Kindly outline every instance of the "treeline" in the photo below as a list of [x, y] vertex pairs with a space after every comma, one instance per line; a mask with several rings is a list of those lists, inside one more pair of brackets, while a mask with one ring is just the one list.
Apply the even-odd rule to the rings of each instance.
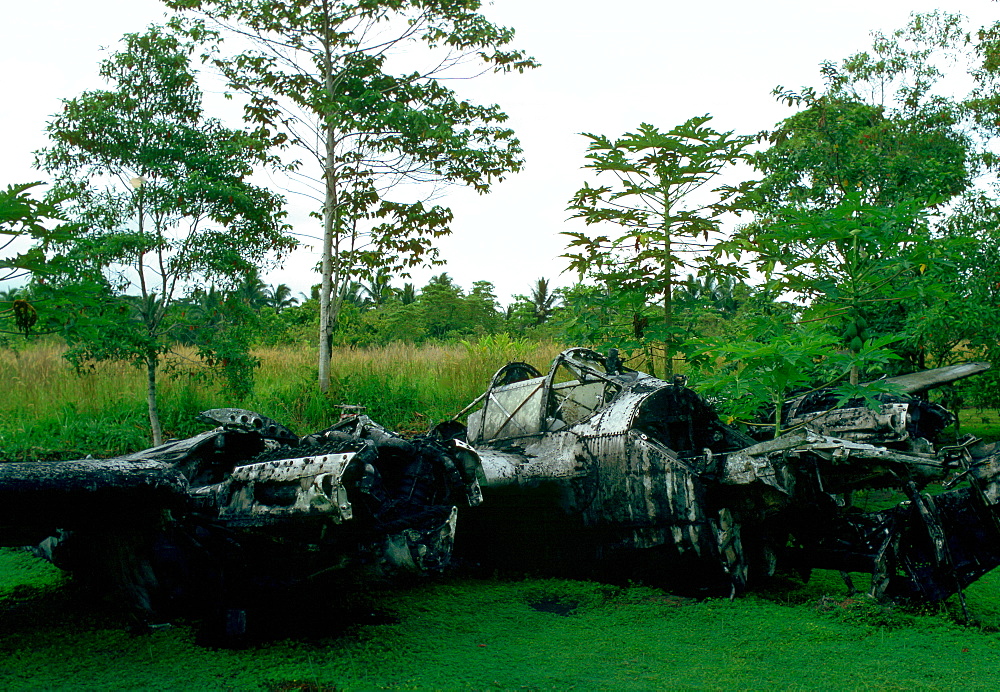
[[[515, 296], [514, 301], [505, 306], [499, 302], [492, 282], [478, 280], [467, 290], [455, 283], [446, 272], [435, 276], [419, 289], [409, 282], [397, 287], [391, 285], [389, 277], [383, 272], [369, 282], [352, 282], [337, 297], [340, 307], [332, 334], [333, 346], [377, 346], [395, 342], [415, 344], [473, 338], [502, 333], [537, 339], [559, 338], [564, 319], [560, 313], [562, 291], [551, 289], [548, 280], [542, 278], [534, 282], [523, 295]], [[259, 343], [264, 345], [317, 344], [317, 329], [319, 318], [319, 302], [315, 293], [291, 306], [276, 306], [260, 312]], [[262, 295], [256, 306], [268, 306]]]

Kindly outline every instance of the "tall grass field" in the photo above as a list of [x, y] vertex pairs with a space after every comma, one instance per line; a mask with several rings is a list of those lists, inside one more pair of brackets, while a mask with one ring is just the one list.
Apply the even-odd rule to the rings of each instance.
[[[317, 352], [309, 347], [260, 350], [255, 354], [261, 362], [253, 395], [239, 399], [219, 384], [210, 382], [180, 354], [159, 377], [159, 406], [165, 437], [187, 437], [208, 428], [196, 418], [201, 410], [223, 407], [248, 408], [283, 423], [300, 435], [323, 429], [338, 421], [342, 405], [364, 406], [367, 414], [387, 428], [404, 432], [425, 431], [430, 425], [453, 416], [484, 391], [493, 373], [508, 361], [521, 359], [543, 367], [561, 350], [556, 344], [531, 342], [502, 336], [450, 345], [417, 347], [401, 344], [372, 349], [341, 348], [334, 351], [330, 390], [324, 395], [317, 390]], [[0, 397], [0, 461], [112, 456], [150, 446], [144, 372], [125, 363], [98, 363], [81, 374], [68, 367], [59, 345], [43, 345], [19, 351], [0, 351], [0, 381], [4, 386], [4, 396]]]
[[[640, 584], [617, 585], [547, 578], [538, 574], [481, 574], [466, 569], [394, 588], [329, 594], [342, 607], [332, 610], [309, 603], [289, 604], [315, 615], [315, 625], [234, 651], [199, 645], [193, 623], [178, 622], [152, 631], [133, 632], [58, 570], [23, 549], [0, 549], [0, 690], [261, 690], [265, 691], [430, 690], [595, 690], [756, 689], [987, 690], [1000, 687], [1000, 573], [991, 573], [967, 590], [968, 619], [957, 601], [916, 609], [875, 604], [862, 596], [849, 596], [838, 573], [817, 570], [807, 583], [796, 577], [777, 578], [764, 590], [737, 599], [691, 600]], [[262, 350], [255, 394], [236, 401], [221, 387], [184, 372], [162, 377], [161, 410], [168, 436], [182, 437], [207, 428], [194, 417], [203, 409], [226, 406], [246, 407], [279, 420], [301, 435], [335, 423], [342, 404], [362, 405], [373, 418], [391, 429], [417, 431], [455, 414], [482, 392], [493, 372], [508, 360], [523, 360], [543, 369], [560, 347], [499, 338], [469, 344], [337, 351], [330, 393], [318, 394], [313, 350]], [[105, 457], [149, 446], [143, 373], [123, 365], [103, 364], [82, 375], [67, 368], [56, 345], [0, 353], [0, 378], [6, 393], [0, 400], [0, 459]], [[962, 431], [988, 435], [1000, 427], [993, 412], [966, 412]], [[856, 585], [864, 587], [864, 575], [854, 575]]]

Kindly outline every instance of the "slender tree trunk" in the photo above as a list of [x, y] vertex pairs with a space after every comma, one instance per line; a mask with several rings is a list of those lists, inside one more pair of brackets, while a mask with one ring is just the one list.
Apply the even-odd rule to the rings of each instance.
[[774, 439], [780, 437], [783, 432], [782, 426], [782, 422], [784, 403], [784, 393], [782, 392], [780, 396], [775, 394], [773, 397], [773, 401], [775, 409], [774, 418]]
[[664, 191], [663, 231], [664, 237], [664, 264], [665, 274], [663, 287], [664, 295], [664, 321], [666, 333], [666, 338], [664, 342], [664, 378], [669, 378], [673, 372], [672, 329], [673, 325], [672, 310], [672, 278], [673, 272], [670, 213], [670, 200], [666, 192], [669, 188], [666, 180], [661, 178], [661, 187]]
[[[325, 393], [329, 390], [333, 324], [335, 317], [332, 298], [333, 288], [333, 240], [337, 224], [335, 220], [338, 213], [335, 161], [336, 143], [334, 126], [331, 118], [323, 123], [322, 130], [325, 136], [325, 144], [324, 181], [325, 193], [323, 214], [324, 228], [321, 263], [320, 313], [319, 340], [318, 384], [321, 392]], [[324, 28], [324, 47], [323, 64], [325, 88], [328, 94], [332, 94], [334, 90], [333, 64], [329, 32], [330, 28], [327, 24]]]
[[667, 335], [664, 344], [664, 356], [665, 360], [664, 371], [664, 377], [670, 377], [673, 372], [672, 330], [673, 326], [672, 305], [672, 274], [673, 268], [671, 258], [671, 239], [668, 233], [665, 239], [665, 261], [666, 269], [663, 289], [664, 293], [664, 321]]
[[147, 399], [148, 409], [153, 441], [153, 447], [162, 444], [163, 440], [162, 430], [158, 413], [157, 399], [156, 370], [158, 360], [155, 355], [148, 355], [146, 358], [147, 376]]
[[334, 143], [332, 125], [327, 130], [327, 156], [325, 176], [326, 188], [324, 212], [324, 230], [321, 265], [320, 313], [318, 380], [321, 392], [327, 392], [329, 388], [333, 322], [334, 318], [332, 297], [333, 289], [333, 241], [335, 222], [336, 189], [333, 178], [333, 159]]

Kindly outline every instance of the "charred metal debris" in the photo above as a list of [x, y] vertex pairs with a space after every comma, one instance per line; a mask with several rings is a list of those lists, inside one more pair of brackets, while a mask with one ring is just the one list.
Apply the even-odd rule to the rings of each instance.
[[[202, 434], [115, 459], [0, 464], [0, 545], [38, 545], [40, 554], [103, 590], [145, 622], [156, 622], [180, 616], [244, 613], [255, 600], [276, 590], [294, 590], [305, 584], [327, 585], [348, 574], [351, 579], [379, 580], [399, 574], [437, 572], [449, 564], [459, 508], [481, 503], [477, 454], [465, 443], [431, 434], [405, 440], [361, 414], [348, 415], [331, 428], [300, 438], [274, 420], [241, 409], [213, 409], [201, 415], [217, 428]], [[243, 625], [230, 622], [225, 627], [238, 634]]]
[[[34, 545], [53, 562], [111, 590], [148, 621], [194, 612], [224, 612], [237, 632], [244, 605], [268, 591], [350, 577], [353, 582], [443, 570], [455, 554], [571, 575], [644, 579], [684, 593], [729, 595], [744, 592], [781, 569], [834, 569], [872, 574], [871, 595], [880, 600], [932, 602], [957, 593], [1000, 563], [1000, 447], [971, 438], [941, 446], [937, 438], [953, 414], [916, 397], [927, 389], [984, 371], [988, 364], [974, 363], [893, 378], [900, 395], [885, 397], [877, 411], [860, 405], [832, 409], [832, 395], [821, 390], [788, 403], [784, 436], [760, 443], [723, 424], [708, 403], [679, 377], [668, 382], [624, 367], [616, 355], [577, 348], [564, 351], [544, 374], [526, 363], [510, 363], [496, 372], [485, 393], [466, 409], [468, 425], [447, 421], [427, 434], [404, 440], [353, 408], [329, 429], [300, 438], [278, 422], [241, 409], [215, 409], [202, 414], [214, 430], [116, 459], [0, 464], [0, 545]], [[904, 499], [890, 508], [866, 512], [854, 502], [861, 492], [895, 490]], [[944, 484], [942, 492], [927, 493], [930, 484]]]

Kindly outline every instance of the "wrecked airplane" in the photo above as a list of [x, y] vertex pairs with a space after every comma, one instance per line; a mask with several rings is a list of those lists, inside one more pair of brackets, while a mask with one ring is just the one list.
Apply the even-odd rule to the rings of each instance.
[[[710, 406], [679, 377], [670, 383], [622, 367], [615, 354], [607, 356], [585, 349], [572, 349], [559, 355], [545, 376], [520, 362], [498, 370], [478, 410], [468, 417], [468, 441], [478, 450], [484, 471], [487, 502], [481, 509], [512, 520], [530, 514], [536, 522], [562, 516], [565, 536], [554, 538], [550, 526], [535, 531], [532, 554], [575, 554], [579, 561], [649, 578], [673, 588], [698, 593], [738, 593], [774, 574], [778, 566], [806, 573], [814, 567], [872, 574], [871, 595], [882, 600], [938, 601], [958, 591], [1000, 563], [1000, 456], [997, 447], [972, 439], [936, 448], [938, 434], [954, 418], [944, 408], [913, 397], [924, 390], [986, 370], [987, 364], [967, 364], [892, 379], [900, 395], [885, 395], [877, 411], [856, 404], [832, 411], [833, 398], [823, 390], [795, 400], [787, 408], [784, 436], [759, 443], [722, 424]], [[908, 498], [889, 509], [868, 513], [854, 505], [856, 491], [895, 489]], [[516, 485], [507, 507], [490, 491]], [[929, 484], [944, 482], [953, 489], [933, 495], [924, 492]], [[524, 497], [535, 494], [534, 512], [525, 511]]]
[[[217, 427], [191, 438], [111, 460], [0, 464], [0, 545], [34, 545], [55, 563], [114, 590], [149, 622], [184, 612], [220, 612], [228, 631], [242, 631], [247, 606], [266, 590], [336, 578], [367, 579], [440, 571], [457, 555], [467, 559], [582, 576], [640, 579], [694, 594], [737, 594], [783, 569], [831, 569], [872, 574], [871, 595], [882, 600], [938, 601], [955, 593], [1000, 563], [1000, 448], [971, 439], [938, 447], [938, 436], [952, 414], [913, 395], [989, 367], [973, 363], [895, 378], [899, 395], [887, 396], [877, 411], [860, 406], [833, 410], [822, 391], [795, 400], [786, 408], [786, 435], [760, 443], [721, 422], [709, 404], [679, 377], [669, 382], [624, 367], [616, 354], [577, 348], [561, 353], [546, 374], [525, 363], [510, 363], [496, 372], [486, 392], [460, 415], [421, 436], [406, 440], [355, 411], [324, 431], [300, 438], [279, 423], [249, 411], [219, 408], [202, 414]], [[861, 491], [896, 490], [906, 499], [888, 509], [865, 511], [857, 505]], [[945, 483], [943, 492], [926, 493], [931, 483]], [[466, 427], [456, 419], [469, 412]]]

